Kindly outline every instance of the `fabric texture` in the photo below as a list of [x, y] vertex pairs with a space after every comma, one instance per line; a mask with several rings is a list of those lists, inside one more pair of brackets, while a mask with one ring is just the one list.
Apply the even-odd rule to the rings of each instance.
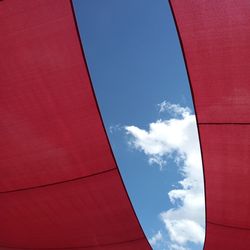
[[122, 181], [107, 138], [99, 112], [82, 50], [74, 16], [72, 3], [68, 0], [5, 0], [0, 3], [0, 139], [0, 249], [56, 249], [127, 250], [131, 249], [140, 250], [151, 249], [140, 226], [129, 199]]
[[206, 199], [206, 237], [204, 249], [209, 250], [219, 249], [236, 250], [245, 250], [250, 249], [250, 140], [250, 34], [250, 0], [244, 0], [237, 1], [231, 0], [211, 0], [207, 1], [185, 0], [172, 0], [170, 1], [178, 30], [187, 68], [195, 106], [198, 123], [204, 168]]

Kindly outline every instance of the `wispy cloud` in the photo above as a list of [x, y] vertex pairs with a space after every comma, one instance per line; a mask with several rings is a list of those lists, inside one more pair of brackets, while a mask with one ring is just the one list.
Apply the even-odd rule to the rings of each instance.
[[165, 225], [172, 243], [172, 249], [186, 249], [185, 247], [188, 242], [199, 244], [203, 244], [205, 232], [204, 227], [205, 220], [203, 178], [201, 157], [195, 116], [188, 107], [182, 107], [177, 104], [173, 104], [165, 101], [159, 104], [160, 113], [166, 111], [171, 113], [173, 118], [166, 120], [159, 120], [149, 124], [149, 130], [141, 129], [135, 126], [126, 126], [125, 128], [127, 133], [130, 137], [129, 144], [134, 148], [145, 153], [148, 158], [149, 164], [157, 164], [161, 169], [166, 166], [169, 158], [173, 157], [183, 178], [178, 184], [179, 188], [171, 190], [168, 195], [173, 207], [170, 209], [161, 213], [160, 216]]
[[155, 246], [157, 243], [162, 241], [163, 239], [163, 237], [161, 231], [159, 231], [149, 239], [149, 244], [150, 242], [151, 246]]
[[112, 134], [117, 131], [119, 131], [123, 129], [121, 125], [120, 124], [116, 124], [114, 125], [110, 125], [109, 128], [109, 132]]
[[177, 116], [179, 115], [183, 117], [190, 114], [191, 112], [190, 108], [186, 107], [183, 107], [178, 104], [172, 104], [170, 103], [165, 100], [156, 106], [160, 107], [159, 108], [159, 113], [166, 112], [166, 111], [176, 117]]

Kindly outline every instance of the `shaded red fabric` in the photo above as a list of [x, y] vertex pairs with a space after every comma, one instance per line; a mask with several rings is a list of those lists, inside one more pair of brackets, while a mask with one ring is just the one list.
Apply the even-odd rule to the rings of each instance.
[[82, 51], [75, 21], [71, 2], [67, 0], [27, 0], [23, 1], [13, 0], [0, 1], [0, 149], [0, 249], [79, 249], [108, 250], [151, 249], [139, 224], [119, 174], [99, 113]]
[[236, 250], [250, 249], [250, 128], [250, 31], [250, 0], [237, 1], [229, 0], [211, 0], [207, 1], [185, 0], [171, 0], [172, 7], [182, 45], [192, 91], [197, 116], [204, 167], [206, 198], [206, 232], [205, 249], [219, 249]]

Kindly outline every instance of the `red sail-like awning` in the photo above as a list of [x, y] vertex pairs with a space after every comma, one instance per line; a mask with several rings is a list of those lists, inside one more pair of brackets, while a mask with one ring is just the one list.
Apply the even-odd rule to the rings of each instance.
[[250, 125], [250, 0], [210, 0], [206, 1], [186, 0], [171, 0], [173, 10], [182, 44], [192, 90], [198, 120], [205, 175], [206, 201], [206, 233], [205, 250], [212, 250], [223, 249], [230, 250], [250, 250]]
[[99, 113], [82, 51], [70, 0], [2, 0], [0, 4], [0, 249], [57, 249], [126, 250], [131, 249], [140, 250], [151, 249], [135, 215], [119, 174]]

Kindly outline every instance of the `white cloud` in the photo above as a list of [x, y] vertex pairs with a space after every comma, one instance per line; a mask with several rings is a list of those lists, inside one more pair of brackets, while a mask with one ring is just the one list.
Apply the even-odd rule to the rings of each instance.
[[169, 198], [173, 205], [172, 209], [162, 212], [160, 216], [169, 234], [173, 246], [184, 247], [189, 242], [202, 244], [204, 240], [205, 215], [204, 196], [203, 179], [202, 164], [195, 115], [191, 114], [190, 109], [176, 104], [171, 104], [165, 101], [159, 104], [160, 112], [167, 111], [173, 113], [174, 118], [167, 120], [159, 120], [149, 124], [148, 132], [135, 126], [125, 126], [127, 134], [131, 136], [129, 144], [134, 148], [145, 153], [148, 158], [149, 164], [157, 164], [161, 169], [166, 165], [168, 160], [173, 157], [183, 178], [179, 183], [179, 188], [171, 190], [168, 194]]
[[155, 246], [158, 242], [163, 240], [163, 237], [160, 231], [159, 231], [149, 239], [149, 244], [150, 242], [151, 246]]
[[[181, 245], [185, 245], [188, 241], [190, 241], [197, 244], [199, 243], [203, 243], [204, 237], [204, 228], [196, 222], [194, 220], [186, 219], [178, 219], [180, 218], [175, 219], [173, 218], [174, 216], [170, 217], [172, 218], [163, 218], [164, 221], [168, 230], [170, 237], [171, 240]], [[168, 213], [169, 211], [165, 212]]]
[[170, 244], [169, 246], [169, 250], [188, 250], [190, 249], [176, 244]]

